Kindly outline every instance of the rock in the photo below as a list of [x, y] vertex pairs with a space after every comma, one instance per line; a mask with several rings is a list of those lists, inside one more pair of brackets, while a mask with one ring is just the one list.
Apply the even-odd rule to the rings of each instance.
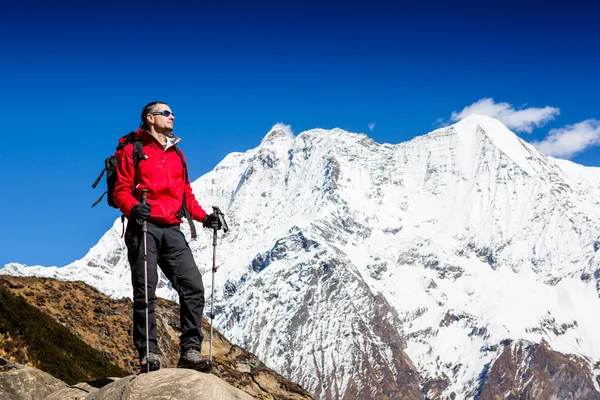
[[7, 400], [37, 400], [42, 399], [51, 393], [62, 388], [67, 387], [67, 384], [40, 370], [30, 367], [13, 363], [5, 359], [0, 357], [0, 399]]
[[114, 382], [121, 378], [106, 378], [93, 381], [80, 383], [54, 392], [43, 400], [76, 400], [85, 399], [88, 394], [97, 391], [107, 385]]
[[[72, 387], [60, 390], [49, 396], [44, 400], [131, 400], [175, 399], [180, 400], [213, 399], [252, 400], [251, 396], [232, 386], [212, 374], [207, 374], [187, 369], [179, 369], [165, 368], [160, 370], [146, 374], [133, 375], [122, 378], [113, 378], [76, 385]], [[98, 389], [102, 384], [106, 385]]]
[[593, 374], [590, 368], [589, 361], [579, 356], [562, 354], [551, 349], [547, 342], [543, 340], [541, 344], [519, 341], [506, 346], [499, 351], [499, 355], [489, 368], [482, 376], [483, 386], [477, 398], [482, 400], [491, 399], [522, 399], [526, 400], [547, 399], [565, 400], [570, 399], [600, 400], [600, 394], [593, 383]]

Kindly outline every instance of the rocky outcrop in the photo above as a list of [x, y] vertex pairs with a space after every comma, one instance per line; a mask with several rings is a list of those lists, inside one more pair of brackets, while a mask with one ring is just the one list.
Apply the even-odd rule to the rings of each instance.
[[213, 375], [201, 373], [191, 370], [168, 368], [147, 374], [133, 375], [118, 379], [107, 379], [102, 382], [98, 381], [86, 384], [82, 384], [60, 390], [45, 398], [47, 400], [131, 400], [135, 399], [156, 400], [168, 398], [182, 400], [210, 399], [237, 400], [251, 400], [252, 396], [240, 390], [235, 388]]
[[82, 383], [68, 387], [66, 383], [46, 373], [35, 368], [14, 363], [0, 357], [0, 399], [7, 400], [123, 400], [143, 399], [148, 400], [170, 398], [180, 400], [195, 400], [199, 398], [209, 400], [249, 400], [253, 397], [213, 375], [185, 369], [163, 369], [147, 374], [133, 375], [121, 378], [108, 378]]
[[572, 355], [566, 355], [552, 350], [546, 342], [536, 344], [521, 341], [505, 345], [497, 359], [485, 370], [481, 377], [483, 385], [479, 394], [474, 397], [479, 400], [493, 400], [497, 399], [514, 400], [524, 400], [551, 399], [555, 400], [570, 399], [600, 399], [600, 394], [595, 387], [589, 361], [581, 357]]
[[[71, 388], [77, 392], [107, 384], [106, 376], [124, 376], [138, 372], [137, 354], [131, 335], [131, 300], [126, 298], [118, 300], [109, 298], [83, 282], [67, 282], [46, 278], [0, 276], [0, 293], [10, 292], [23, 303], [28, 303], [43, 313], [35, 313], [38, 322], [44, 317], [51, 320], [35, 327], [49, 333], [47, 326], [57, 321], [62, 329], [60, 338], [49, 337], [35, 348], [51, 346], [47, 342], [63, 342], [70, 336], [74, 335], [89, 346], [91, 352], [106, 362], [110, 361], [128, 372], [118, 375], [106, 368], [89, 374], [82, 378], [74, 380], [72, 374], [54, 375], [69, 384], [96, 379], [86, 384], [79, 384]], [[265, 366], [255, 355], [231, 343], [216, 328], [213, 332], [213, 367], [212, 374], [257, 399], [271, 400], [276, 399], [302, 400], [311, 398], [303, 388]], [[179, 356], [179, 306], [173, 302], [159, 299], [156, 308], [161, 365], [166, 368], [175, 366]], [[0, 312], [0, 355], [22, 364], [35, 365], [39, 357], [32, 357], [33, 348], [24, 337], [3, 337], [2, 316]], [[205, 337], [209, 338], [210, 325], [204, 320], [202, 327]], [[208, 357], [208, 342], [202, 348], [203, 354]], [[73, 363], [61, 366], [78, 370]], [[9, 308], [0, 301], [0, 310]], [[86, 351], [86, 360], [95, 355]], [[46, 363], [41, 362], [39, 368], [44, 370]], [[71, 363], [70, 358], [64, 364]]]
[[67, 387], [67, 384], [60, 380], [55, 378], [49, 374], [34, 368], [13, 363], [3, 358], [0, 358], [0, 399], [7, 400], [39, 400], [60, 389]]

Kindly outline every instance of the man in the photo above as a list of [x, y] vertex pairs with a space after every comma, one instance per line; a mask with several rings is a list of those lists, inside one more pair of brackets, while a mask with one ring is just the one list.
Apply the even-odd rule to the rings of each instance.
[[[133, 160], [133, 143], [126, 146], [117, 153], [117, 175], [113, 199], [128, 220], [125, 238], [131, 270], [134, 303], [133, 334], [134, 343], [139, 353], [141, 370], [159, 370], [160, 363], [157, 353], [156, 320], [154, 311], [156, 299], [155, 293], [158, 280], [157, 264], [179, 293], [181, 331], [180, 340], [181, 356], [177, 366], [207, 372], [212, 368], [210, 362], [202, 357], [200, 353], [203, 336], [201, 329], [201, 321], [205, 303], [203, 282], [180, 226], [186, 208], [193, 219], [212, 229], [221, 229], [218, 217], [214, 214], [208, 215], [198, 203], [191, 190], [183, 153], [174, 146], [181, 140], [172, 134], [175, 117], [169, 106], [162, 102], [151, 102], [143, 108], [140, 127], [135, 134], [135, 138], [143, 143], [143, 156], [136, 169]], [[145, 268], [142, 222], [147, 220], [146, 253], [148, 288], [145, 287]], [[148, 290], [148, 338], [146, 338], [146, 315], [145, 290]], [[140, 202], [142, 190], [147, 190], [147, 204]], [[149, 344], [147, 357], [146, 347], [147, 339]]]

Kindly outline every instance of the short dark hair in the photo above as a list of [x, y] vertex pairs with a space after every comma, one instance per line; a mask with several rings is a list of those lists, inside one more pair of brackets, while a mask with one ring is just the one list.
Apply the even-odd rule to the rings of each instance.
[[154, 101], [156, 102], [151, 102], [144, 106], [144, 107], [141, 114], [141, 122], [140, 126], [144, 129], [148, 129], [148, 127], [146, 123], [145, 117], [149, 114], [156, 111], [158, 107], [158, 105], [168, 105], [167, 103], [158, 101]]

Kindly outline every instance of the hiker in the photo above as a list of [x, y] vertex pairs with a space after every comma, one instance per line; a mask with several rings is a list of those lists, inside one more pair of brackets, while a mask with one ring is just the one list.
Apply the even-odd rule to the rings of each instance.
[[[183, 216], [187, 216], [193, 228], [191, 219], [201, 222], [205, 228], [221, 230], [221, 224], [216, 213], [208, 215], [195, 199], [187, 175], [187, 166], [182, 151], [175, 145], [181, 140], [173, 134], [175, 116], [165, 102], [151, 102], [142, 109], [140, 126], [135, 133], [135, 140], [143, 146], [143, 153], [136, 168], [133, 161], [134, 143], [129, 143], [117, 152], [116, 179], [113, 196], [114, 202], [128, 219], [125, 239], [131, 271], [133, 291], [133, 341], [139, 353], [141, 371], [152, 371], [160, 369], [157, 345], [155, 307], [158, 276], [158, 265], [179, 294], [181, 331], [180, 340], [181, 355], [177, 367], [209, 372], [212, 366], [211, 362], [200, 355], [203, 338], [201, 323], [205, 302], [203, 281], [188, 244], [180, 228]], [[148, 232], [141, 232], [145, 220]]]

